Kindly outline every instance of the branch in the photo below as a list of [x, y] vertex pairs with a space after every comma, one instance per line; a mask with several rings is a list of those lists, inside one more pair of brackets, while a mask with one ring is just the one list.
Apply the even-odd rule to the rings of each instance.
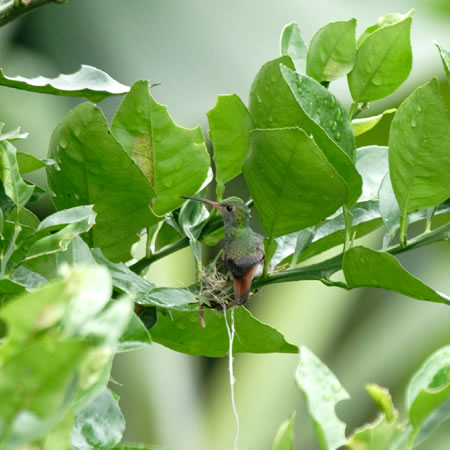
[[51, 3], [65, 3], [66, 0], [11, 0], [0, 7], [0, 26], [6, 25], [6, 24], [27, 13], [37, 8], [45, 5]]

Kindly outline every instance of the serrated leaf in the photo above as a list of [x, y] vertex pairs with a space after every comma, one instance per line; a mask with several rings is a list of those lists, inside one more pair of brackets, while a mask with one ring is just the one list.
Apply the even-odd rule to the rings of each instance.
[[138, 81], [132, 87], [120, 105], [112, 122], [112, 130], [117, 139], [128, 153], [136, 162], [157, 194], [152, 200], [152, 207], [156, 214], [161, 215], [178, 208], [185, 201], [179, 197], [185, 195], [193, 195], [201, 189], [202, 185], [207, 178], [210, 160], [205, 144], [203, 135], [200, 127], [193, 129], [186, 129], [176, 125], [168, 114], [167, 107], [156, 102], [150, 94], [148, 82], [144, 81]]
[[[204, 313], [205, 328], [202, 328], [198, 310], [190, 312], [184, 312], [172, 311], [171, 316], [159, 313], [157, 323], [152, 329], [151, 333], [153, 340], [176, 351], [194, 355], [199, 355], [211, 357], [222, 357], [228, 353], [228, 336], [222, 312], [205, 308]], [[276, 330], [256, 319], [245, 308], [241, 307], [234, 310], [236, 334], [240, 337], [234, 340], [233, 353], [269, 353], [273, 352], [288, 353], [297, 353], [299, 348], [286, 342], [283, 336]], [[229, 323], [231, 319], [229, 310], [226, 317]]]
[[297, 23], [292, 22], [284, 27], [281, 37], [281, 55], [288, 55], [292, 60], [298, 73], [304, 74], [306, 73], [307, 47], [302, 37], [300, 28]]
[[450, 143], [450, 119], [446, 108], [440, 95], [438, 79], [434, 79], [416, 89], [400, 106], [397, 113], [392, 122], [389, 140], [389, 163], [392, 186], [403, 216], [414, 211], [436, 205], [446, 200], [450, 195], [450, 155], [448, 151]]
[[436, 42], [434, 42], [434, 43], [438, 49], [447, 77], [447, 80], [450, 84], [450, 53], [448, 50], [441, 46]]
[[381, 18], [378, 25], [369, 28], [358, 41], [355, 65], [348, 75], [348, 83], [352, 97], [356, 103], [370, 102], [385, 97], [393, 92], [405, 81], [409, 74], [412, 66], [412, 54], [410, 40], [410, 30], [412, 19], [410, 12], [406, 15], [388, 15], [387, 19]]
[[62, 96], [83, 97], [94, 102], [98, 102], [109, 96], [122, 95], [129, 91], [129, 87], [118, 82], [104, 72], [89, 65], [81, 65], [81, 68], [76, 72], [72, 74], [62, 74], [57, 77], [52, 79], [41, 76], [29, 79], [21, 76], [11, 77], [5, 76], [1, 68], [0, 70], [0, 85], [28, 91]]
[[356, 51], [356, 19], [353, 18], [348, 21], [333, 22], [329, 23], [323, 27], [313, 36], [308, 50], [307, 65], [307, 74], [318, 81], [332, 81], [345, 75], [352, 69], [355, 61]]
[[24, 206], [29, 200], [33, 192], [34, 188], [23, 181], [20, 173], [16, 155], [16, 148], [8, 141], [6, 140], [0, 143], [0, 181], [2, 182], [5, 194], [13, 201], [16, 206]]
[[307, 400], [309, 412], [313, 422], [316, 434], [322, 449], [327, 449], [332, 450], [346, 444], [345, 429], [345, 424], [337, 418], [335, 411], [335, 407], [337, 403], [343, 400], [349, 399], [349, 395], [326, 365], [321, 361], [310, 351], [303, 345], [300, 349], [300, 362], [296, 372], [296, 378], [297, 384], [300, 389], [305, 395]]
[[209, 125], [209, 136], [213, 144], [217, 186], [218, 200], [222, 199], [224, 188], [224, 184], [231, 180], [241, 173], [243, 163], [249, 149], [250, 143], [250, 132], [252, 128], [252, 122], [248, 111], [242, 100], [235, 94], [218, 96], [216, 105], [213, 109], [209, 110], [207, 114]]
[[302, 130], [298, 128], [257, 130], [252, 133], [252, 147], [244, 166], [244, 175], [266, 234], [270, 237], [276, 237], [294, 232], [318, 223], [331, 214], [344, 203], [347, 195], [346, 185], [311, 138]]
[[344, 254], [343, 269], [347, 283], [350, 288], [363, 287], [374, 287], [387, 289], [417, 299], [442, 303], [450, 305], [450, 298], [434, 290], [408, 272], [403, 268], [395, 257], [387, 253], [373, 250], [364, 247], [358, 246], [350, 249]]
[[155, 193], [142, 173], [112, 136], [102, 112], [93, 104], [85, 103], [78, 106], [68, 114], [53, 132], [50, 145], [50, 156], [57, 161], [57, 166], [46, 167], [49, 183], [56, 196], [52, 199], [59, 210], [82, 205], [93, 204], [97, 213], [96, 224], [86, 236], [90, 246], [101, 248], [106, 257], [114, 261], [122, 261], [131, 259], [130, 248], [138, 239], [138, 233], [143, 229], [157, 222], [158, 218], [152, 214], [149, 205]]
[[272, 446], [272, 450], [293, 450], [294, 434], [294, 430], [293, 430], [296, 413], [295, 410], [289, 419], [288, 419], [281, 424], [274, 439]]
[[106, 388], [97, 396], [84, 408], [76, 415], [71, 440], [71, 450], [86, 450], [109, 449], [119, 442], [125, 429], [125, 420], [120, 410], [118, 403], [110, 391]]
[[378, 115], [374, 116], [357, 119], [352, 120], [351, 125], [352, 130], [355, 136], [359, 136], [365, 133], [375, 127], [386, 114], [393, 114], [398, 110], [395, 108], [391, 108]]

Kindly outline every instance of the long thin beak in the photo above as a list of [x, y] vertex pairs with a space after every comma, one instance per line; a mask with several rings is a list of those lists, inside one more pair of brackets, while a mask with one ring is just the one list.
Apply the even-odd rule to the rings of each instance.
[[207, 199], [200, 198], [198, 197], [182, 196], [182, 198], [199, 201], [212, 206], [218, 209], [222, 209], [223, 208], [221, 204], [217, 202]]

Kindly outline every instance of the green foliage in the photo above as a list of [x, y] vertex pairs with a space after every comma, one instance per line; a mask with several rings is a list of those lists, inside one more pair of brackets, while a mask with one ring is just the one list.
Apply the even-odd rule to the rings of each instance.
[[[119, 443], [125, 425], [116, 397], [106, 387], [114, 354], [150, 346], [153, 341], [191, 355], [222, 357], [230, 350], [223, 309], [231, 292], [230, 281], [216, 271], [215, 261], [203, 267], [202, 244], [215, 245], [224, 235], [222, 218], [198, 202], [185, 201], [182, 196], [207, 196], [206, 188], [213, 178], [202, 129], [186, 129], [174, 123], [166, 108], [153, 98], [148, 81], [138, 81], [129, 89], [98, 70], [84, 65], [80, 72], [51, 79], [0, 76], [0, 85], [36, 92], [83, 97], [96, 102], [108, 96], [126, 94], [109, 126], [101, 109], [88, 101], [69, 111], [52, 133], [47, 160], [16, 151], [14, 141], [28, 137], [17, 128], [0, 136], [0, 448], [14, 449], [32, 445], [42, 448], [154, 448]], [[419, 280], [402, 267], [394, 255], [439, 241], [449, 241], [449, 116], [437, 78], [414, 90], [398, 107], [368, 118], [354, 119], [369, 103], [393, 93], [408, 76], [412, 62], [410, 36], [412, 14], [388, 14], [355, 39], [356, 19], [331, 23], [320, 29], [307, 47], [297, 23], [288, 24], [281, 34], [281, 56], [262, 65], [251, 87], [248, 108], [236, 94], [219, 96], [215, 107], [207, 113], [219, 202], [232, 179], [243, 174], [264, 231], [266, 235], [266, 272], [253, 282], [252, 290], [274, 283], [313, 279], [345, 289], [362, 287], [383, 288], [422, 300], [449, 305], [448, 297]], [[415, 375], [407, 388], [407, 423], [401, 422], [387, 390], [371, 384], [366, 388], [381, 411], [379, 419], [346, 437], [344, 423], [336, 416], [335, 404], [349, 397], [330, 370], [304, 346], [296, 380], [305, 397], [322, 449], [348, 448], [408, 449], [427, 438], [437, 425], [449, 417], [450, 392], [448, 347], [434, 354]], [[280, 332], [261, 322], [242, 306], [234, 310], [236, 337], [232, 345], [234, 353], [298, 353], [298, 347], [287, 342]], [[147, 280], [144, 273], [155, 261], [190, 245], [197, 262], [196, 284], [179, 288], [158, 287]], [[43, 189], [23, 179], [21, 175], [45, 167], [56, 212], [40, 221], [27, 206], [44, 194]], [[396, 112], [390, 131], [389, 146], [369, 145], [356, 149], [355, 137], [375, 127], [384, 115]], [[346, 76], [354, 102], [348, 111], [328, 89], [329, 83]], [[272, 446], [277, 450], [292, 449], [294, 414], [279, 430]], [[381, 248], [373, 249], [354, 244], [354, 240], [378, 229], [384, 232]], [[135, 258], [134, 245], [141, 238], [145, 242], [145, 256]], [[437, 46], [448, 77], [448, 51]], [[412, 234], [409, 224], [425, 220], [424, 232], [415, 226]], [[342, 269], [346, 282], [330, 278]], [[335, 248], [334, 257], [324, 253]]]

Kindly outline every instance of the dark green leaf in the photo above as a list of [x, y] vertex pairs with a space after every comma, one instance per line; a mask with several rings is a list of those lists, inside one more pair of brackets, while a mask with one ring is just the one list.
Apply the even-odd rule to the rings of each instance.
[[177, 241], [181, 237], [179, 232], [173, 227], [167, 219], [163, 223], [157, 234], [154, 246], [155, 246], [155, 251], [158, 251], [167, 246]]
[[395, 108], [391, 108], [378, 115], [374, 116], [357, 119], [352, 120], [351, 125], [352, 130], [355, 136], [359, 136], [369, 131], [377, 125], [383, 117], [385, 115], [394, 113], [398, 110]]
[[71, 445], [71, 450], [87, 450], [110, 449], [121, 440], [125, 427], [125, 420], [121, 412], [118, 404], [114, 397], [109, 390], [105, 388], [101, 393], [97, 396], [82, 410], [76, 416], [72, 434]]
[[352, 69], [355, 61], [356, 51], [356, 19], [353, 18], [348, 21], [333, 22], [328, 24], [323, 27], [313, 36], [308, 50], [307, 65], [307, 74], [318, 81], [332, 81], [345, 75]]
[[187, 201], [183, 206], [180, 211], [179, 219], [179, 223], [187, 237], [192, 241], [196, 241], [200, 234], [205, 223], [204, 222], [209, 216], [209, 212], [204, 204], [198, 201]]
[[109, 96], [122, 95], [129, 91], [129, 87], [118, 82], [102, 71], [91, 66], [84, 65], [75, 73], [66, 75], [62, 74], [55, 78], [51, 79], [40, 76], [35, 78], [28, 79], [20, 76], [14, 77], [7, 77], [0, 68], [0, 85], [33, 92], [43, 93], [64, 96], [83, 97], [94, 102], [98, 102]]
[[287, 25], [286, 25], [282, 32], [281, 41], [281, 55], [288, 55], [292, 60], [298, 73], [305, 74], [306, 72], [307, 47], [302, 37], [300, 28], [297, 23], [293, 22]]
[[29, 185], [24, 182], [20, 174], [19, 168], [16, 157], [16, 148], [8, 141], [0, 142], [0, 179], [3, 184], [5, 194], [18, 206], [24, 206], [28, 201], [33, 193], [34, 187]]
[[383, 98], [395, 91], [408, 78], [412, 65], [412, 54], [410, 40], [410, 29], [412, 20], [411, 13], [404, 15], [388, 15], [388, 18], [381, 18], [378, 25], [369, 28], [358, 41], [358, 45], [355, 64], [353, 69], [348, 75], [348, 82], [351, 94], [355, 102], [369, 102]]
[[436, 42], [434, 42], [439, 51], [441, 58], [447, 77], [448, 82], [450, 83], [450, 53], [448, 50], [441, 46]]
[[289, 129], [257, 130], [252, 133], [252, 148], [244, 166], [244, 175], [255, 203], [259, 218], [266, 232], [269, 237], [276, 237], [296, 231], [316, 224], [334, 212], [346, 199], [346, 185], [311, 138], [302, 130], [298, 128]]
[[162, 215], [179, 207], [184, 202], [180, 195], [193, 195], [199, 190], [207, 178], [210, 160], [205, 144], [201, 128], [187, 129], [175, 125], [168, 113], [167, 107], [157, 103], [150, 94], [147, 81], [138, 81], [133, 86], [120, 105], [112, 122], [112, 130], [116, 137], [123, 147], [139, 166], [156, 193], [156, 197], [152, 199], [152, 207], [156, 214]]
[[26, 285], [18, 280], [2, 279], [0, 281], [0, 307], [1, 305], [1, 301], [7, 296], [12, 296], [17, 295], [23, 293], [26, 289]]
[[[204, 316], [206, 327], [202, 329], [199, 311], [185, 312], [172, 311], [171, 316], [164, 314], [159, 314], [156, 326], [152, 328], [151, 333], [153, 340], [165, 346], [177, 351], [193, 355], [199, 355], [213, 357], [221, 357], [227, 355], [229, 343], [223, 313], [215, 310], [205, 309]], [[272, 352], [291, 353], [297, 353], [299, 348], [286, 342], [284, 338], [278, 331], [259, 321], [248, 312], [244, 307], [234, 309], [236, 334], [240, 337], [234, 340], [233, 353], [247, 352], [252, 353], [268, 353]], [[228, 310], [228, 323], [232, 319]]]
[[216, 168], [217, 194], [218, 200], [221, 201], [224, 190], [224, 184], [231, 180], [241, 173], [243, 163], [249, 149], [252, 124], [247, 108], [242, 101], [236, 94], [218, 96], [216, 106], [207, 113], [209, 125], [209, 136], [213, 144], [214, 154], [214, 160]]
[[296, 413], [294, 411], [289, 419], [288, 419], [281, 424], [278, 430], [272, 445], [272, 450], [293, 450], [294, 434], [294, 430], [293, 430]]
[[296, 376], [297, 385], [305, 395], [307, 400], [309, 412], [313, 421], [316, 434], [322, 449], [334, 450], [341, 446], [346, 444], [345, 431], [345, 424], [338, 419], [335, 412], [335, 408], [336, 404], [343, 400], [349, 399], [349, 395], [326, 365], [321, 361], [311, 352], [307, 348], [302, 346], [300, 349], [300, 363], [297, 369]]
[[359, 202], [377, 199], [380, 186], [386, 174], [389, 170], [388, 155], [388, 147], [372, 145], [374, 146], [360, 147], [356, 153], [356, 168], [362, 177], [363, 181], [362, 193]]
[[146, 347], [151, 344], [151, 338], [149, 332], [144, 324], [136, 314], [133, 314], [127, 328], [124, 333], [121, 337], [119, 342], [118, 351], [122, 352], [134, 350]]
[[91, 247], [100, 247], [107, 257], [115, 262], [131, 259], [130, 251], [132, 244], [138, 240], [138, 233], [144, 228], [154, 224], [158, 219], [150, 212], [149, 203], [155, 195], [150, 185], [142, 173], [112, 136], [102, 113], [97, 107], [89, 103], [84, 103], [77, 107], [67, 115], [54, 131], [50, 145], [50, 156], [57, 161], [58, 166], [46, 167], [51, 188], [55, 194], [54, 202], [58, 210], [76, 206], [92, 204], [97, 213], [96, 224], [89, 233], [87, 239]]
[[448, 151], [450, 143], [450, 121], [448, 113], [440, 94], [438, 80], [434, 79], [418, 88], [401, 104], [392, 122], [389, 141], [390, 152], [389, 157], [390, 175], [393, 188], [403, 216], [414, 211], [436, 205], [446, 200], [450, 195], [450, 155]]
[[45, 162], [42, 161], [31, 154], [26, 153], [22, 152], [17, 152], [16, 155], [20, 173], [22, 174], [31, 172], [46, 166]]
[[350, 249], [345, 253], [343, 263], [343, 270], [347, 283], [350, 288], [363, 287], [373, 287], [382, 288], [398, 292], [416, 299], [450, 304], [450, 299], [445, 295], [437, 292], [412, 275], [403, 268], [395, 257], [387, 253], [375, 251], [364, 247], [358, 246]]

